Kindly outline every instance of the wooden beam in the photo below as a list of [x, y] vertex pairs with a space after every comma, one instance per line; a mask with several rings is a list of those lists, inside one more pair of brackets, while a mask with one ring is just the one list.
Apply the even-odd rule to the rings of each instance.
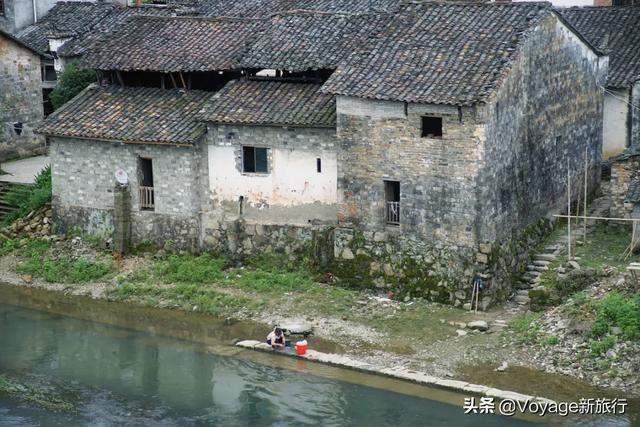
[[120, 85], [123, 87], [125, 86], [124, 83], [122, 76], [119, 70], [117, 70], [116, 73], [116, 75]]
[[175, 79], [172, 73], [169, 73], [169, 75], [170, 77], [174, 88], [177, 88], [177, 84]]
[[187, 89], [187, 86], [182, 72], [180, 70], [179, 74], [182, 84], [183, 88]]

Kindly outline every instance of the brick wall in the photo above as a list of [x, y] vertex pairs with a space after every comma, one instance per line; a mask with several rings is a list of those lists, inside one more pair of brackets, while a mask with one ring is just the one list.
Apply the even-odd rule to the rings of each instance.
[[[132, 205], [132, 239], [135, 244], [147, 240], [162, 244], [171, 239], [180, 247], [197, 247], [199, 230], [200, 185], [199, 181], [200, 159], [198, 148], [150, 145], [127, 145], [116, 142], [59, 138], [52, 138], [50, 153], [52, 166], [53, 203], [56, 225], [63, 231], [76, 226], [87, 232], [109, 236], [113, 230], [113, 190], [115, 183], [114, 173], [120, 167], [129, 175]], [[138, 165], [139, 156], [152, 158], [155, 202], [155, 211], [141, 211], [139, 202]]]
[[[33, 133], [33, 128], [44, 118], [41, 83], [40, 57], [11, 40], [0, 35], [0, 161], [10, 157], [22, 156], [41, 151], [44, 147], [44, 138]], [[15, 130], [15, 123], [22, 123], [22, 130], [20, 134]]]

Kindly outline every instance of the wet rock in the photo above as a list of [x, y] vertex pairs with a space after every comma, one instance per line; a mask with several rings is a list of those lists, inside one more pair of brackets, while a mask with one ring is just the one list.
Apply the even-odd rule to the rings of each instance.
[[457, 335], [460, 336], [466, 336], [467, 334], [467, 332], [463, 330], [459, 329], [457, 330], [456, 331]]
[[486, 321], [480, 320], [476, 320], [478, 321], [473, 321], [468, 323], [467, 326], [469, 329], [481, 331], [486, 331], [490, 328], [489, 327]]
[[509, 366], [507, 362], [505, 361], [503, 361], [501, 365], [495, 369], [495, 371], [500, 372], [502, 372], [509, 368], [507, 367]]
[[32, 283], [33, 279], [32, 275], [24, 275], [20, 278], [26, 283]]

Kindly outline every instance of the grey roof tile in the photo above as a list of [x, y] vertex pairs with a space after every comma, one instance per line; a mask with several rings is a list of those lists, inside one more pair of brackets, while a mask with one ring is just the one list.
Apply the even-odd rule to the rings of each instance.
[[640, 5], [637, 6], [589, 7], [558, 9], [559, 13], [592, 44], [609, 55], [609, 72], [606, 86], [618, 88], [627, 88], [640, 77]]
[[90, 86], [69, 102], [46, 118], [35, 131], [43, 135], [121, 141], [127, 143], [145, 143], [186, 145], [195, 143], [206, 131], [205, 125], [196, 118], [205, 103], [213, 94], [200, 91], [168, 90], [152, 88], [125, 88], [113, 86], [101, 87], [94, 84]]
[[235, 80], [230, 82], [211, 99], [204, 108], [201, 116], [204, 120], [219, 123], [258, 125], [275, 125], [309, 127], [335, 127], [336, 114], [335, 109], [335, 98], [331, 95], [320, 93], [320, 84], [254, 80]]

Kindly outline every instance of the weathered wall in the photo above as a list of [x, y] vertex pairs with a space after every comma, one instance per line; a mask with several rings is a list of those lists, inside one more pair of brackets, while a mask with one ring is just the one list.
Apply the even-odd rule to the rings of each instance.
[[[459, 111], [456, 107], [409, 104], [406, 109], [404, 103], [376, 102], [339, 96], [337, 100], [338, 136], [342, 146], [339, 162], [339, 186], [343, 195], [339, 217], [341, 225], [356, 226], [365, 231], [380, 230], [386, 228], [384, 180], [400, 180], [401, 206], [401, 223], [399, 227], [403, 234], [419, 235], [429, 239], [470, 247], [475, 244], [472, 227], [475, 191], [474, 177], [477, 173], [481, 147], [473, 110], [469, 109]], [[443, 117], [443, 138], [421, 138], [421, 116], [429, 114]]]
[[[319, 221], [335, 221], [337, 194], [337, 165], [334, 129], [293, 128], [221, 125], [210, 127], [207, 138], [209, 181], [209, 205], [221, 219], [236, 219], [239, 213], [239, 198], [243, 197], [243, 218], [248, 221], [261, 223], [303, 225]], [[268, 148], [268, 173], [243, 173], [242, 168], [242, 149], [244, 145]], [[316, 161], [321, 158], [321, 173], [317, 172]]]
[[604, 123], [603, 138], [603, 158], [606, 159], [620, 153], [627, 147], [629, 140], [629, 112], [628, 103], [630, 99], [630, 95], [628, 90], [623, 90], [609, 89], [610, 93], [606, 93], [604, 97], [604, 115], [603, 119]]
[[[597, 81], [606, 75], [598, 56], [587, 47], [579, 38], [554, 17], [550, 17], [530, 32], [519, 56], [499, 90], [482, 111], [484, 117], [486, 140], [482, 171], [478, 180], [478, 210], [477, 235], [485, 244], [510, 240], [524, 229], [560, 207], [566, 206], [567, 167], [569, 167], [575, 188], [582, 188], [585, 150], [589, 159], [588, 172], [589, 188], [594, 191], [599, 183], [602, 146], [602, 113], [603, 97]], [[573, 191], [574, 201], [583, 191]]]
[[[42, 98], [41, 80], [40, 57], [11, 40], [0, 35], [0, 161], [6, 158], [31, 154], [44, 149], [44, 138], [33, 133], [33, 129], [44, 117]], [[17, 133], [14, 128], [14, 123], [23, 123], [21, 135]]]
[[630, 145], [635, 147], [640, 146], [640, 78], [633, 84], [632, 89], [631, 104], [637, 107], [635, 108], [630, 108], [631, 124], [631, 128]]
[[640, 181], [640, 156], [635, 156], [627, 157], [625, 156], [611, 164], [611, 176], [608, 183], [604, 186], [604, 191], [606, 191], [611, 198], [612, 202], [610, 213], [610, 217], [621, 218], [629, 218], [634, 208], [633, 204], [626, 201], [629, 191], [630, 184], [634, 181]]
[[[539, 27], [532, 31], [500, 88], [487, 104], [474, 108], [379, 102], [337, 97], [338, 137], [342, 145], [338, 174], [344, 196], [339, 215], [341, 229], [336, 231], [336, 259], [345, 276], [355, 271], [363, 283], [373, 280], [380, 287], [400, 288], [402, 292], [420, 292], [438, 300], [460, 304], [469, 297], [474, 274], [485, 274], [492, 278], [491, 291], [484, 293], [485, 305], [508, 294], [512, 277], [526, 265], [529, 251], [549, 229], [550, 223], [544, 218], [565, 201], [566, 159], [571, 158], [570, 168], [575, 182], [582, 176], [585, 148], [589, 153], [589, 180], [592, 190], [598, 185], [602, 145], [602, 94], [598, 87], [604, 77], [606, 61], [600, 58], [551, 14]], [[401, 225], [386, 226], [384, 217], [384, 179], [401, 181]], [[420, 118], [423, 114], [441, 116], [443, 120], [443, 138], [420, 138]]]
[[[198, 246], [200, 197], [199, 192], [199, 180], [200, 158], [197, 147], [182, 147], [151, 145], [127, 145], [116, 142], [59, 138], [52, 138], [50, 151], [52, 168], [53, 203], [55, 224], [63, 231], [73, 227], [78, 227], [89, 233], [107, 235], [112, 233], [113, 188], [115, 184], [114, 172], [121, 167], [129, 176], [132, 204], [132, 242], [151, 241], [162, 245], [170, 239], [180, 247], [194, 248]], [[153, 165], [155, 211], [140, 211], [138, 175], [138, 156], [151, 158]]]

